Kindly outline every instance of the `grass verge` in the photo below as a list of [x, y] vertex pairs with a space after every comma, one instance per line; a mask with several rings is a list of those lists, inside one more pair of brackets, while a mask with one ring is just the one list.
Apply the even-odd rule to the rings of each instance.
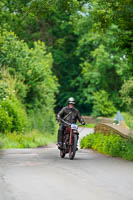
[[84, 125], [78, 124], [79, 127], [92, 128], [94, 128], [96, 124], [86, 124]]
[[127, 160], [133, 161], [133, 141], [131, 138], [127, 139], [122, 138], [118, 135], [116, 135], [112, 134], [108, 136], [101, 133], [93, 134], [95, 133], [88, 135], [83, 138], [80, 143], [80, 147], [83, 148], [91, 148], [99, 152], [107, 155], [111, 155], [113, 157], [120, 157]]
[[45, 146], [51, 143], [55, 143], [56, 141], [56, 133], [55, 135], [45, 134], [40, 133], [36, 130], [32, 131], [32, 132], [25, 134], [10, 133], [4, 134], [0, 134], [0, 148], [2, 149], [19, 148], [33, 148], [38, 147]]

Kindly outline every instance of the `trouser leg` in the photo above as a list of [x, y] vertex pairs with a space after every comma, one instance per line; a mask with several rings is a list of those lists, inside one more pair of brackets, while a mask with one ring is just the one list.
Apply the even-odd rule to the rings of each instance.
[[61, 124], [58, 131], [58, 136], [57, 140], [58, 138], [58, 143], [62, 142], [63, 140], [63, 138], [64, 128]]

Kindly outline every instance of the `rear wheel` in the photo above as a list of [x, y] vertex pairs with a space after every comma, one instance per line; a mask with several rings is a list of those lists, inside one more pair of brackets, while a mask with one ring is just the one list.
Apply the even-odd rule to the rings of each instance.
[[70, 160], [73, 160], [75, 156], [76, 152], [78, 139], [78, 135], [74, 134], [73, 137], [73, 142], [72, 146], [70, 146], [69, 152], [69, 156]]

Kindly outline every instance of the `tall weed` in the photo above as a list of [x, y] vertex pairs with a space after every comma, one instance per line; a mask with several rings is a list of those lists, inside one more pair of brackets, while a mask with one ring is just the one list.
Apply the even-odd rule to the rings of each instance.
[[13, 148], [32, 148], [45, 146], [50, 143], [52, 143], [56, 141], [56, 135], [44, 134], [39, 133], [37, 130], [35, 130], [27, 134], [19, 134], [15, 132], [11, 134], [11, 133], [0, 134], [1, 141], [0, 146], [0, 148], [4, 149]]

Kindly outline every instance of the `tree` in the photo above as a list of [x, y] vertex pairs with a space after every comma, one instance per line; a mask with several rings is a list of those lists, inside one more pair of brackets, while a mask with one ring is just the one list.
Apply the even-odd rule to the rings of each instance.
[[108, 93], [103, 90], [101, 90], [99, 91], [94, 93], [93, 97], [94, 101], [93, 110], [92, 114], [94, 117], [103, 116], [108, 117], [112, 117], [116, 112], [116, 110], [114, 106], [112, 101], [109, 100]]
[[94, 34], [93, 29], [93, 22], [89, 15], [83, 17], [77, 21], [75, 29], [76, 34], [79, 35], [77, 48], [76, 50], [76, 54], [80, 59], [81, 74], [73, 81], [73, 85], [78, 85], [78, 97], [82, 106], [83, 101], [86, 108], [86, 110], [90, 111], [93, 104], [93, 93], [100, 90], [105, 90], [109, 95], [110, 99], [114, 102], [115, 106], [119, 108], [121, 100], [120, 98], [119, 91], [124, 81], [128, 79], [129, 76], [132, 76], [132, 66], [128, 59], [126, 50], [122, 50], [116, 43], [116, 38], [113, 31], [119, 28], [115, 25], [112, 25], [102, 36], [98, 32]]
[[[68, 0], [64, 1], [56, 0], [41, 0], [37, 1], [33, 0], [26, 1], [22, 0], [14, 1], [10, 1], [4, 0], [1, 9], [3, 14], [1, 15], [2, 28], [6, 28], [8, 30], [12, 30], [21, 39], [27, 42], [30, 47], [33, 47], [33, 41], [40, 40], [45, 42], [48, 47], [47, 50], [52, 53], [53, 59], [53, 69], [54, 73], [58, 78], [60, 85], [60, 91], [57, 97], [57, 110], [59, 109], [66, 103], [66, 99], [71, 96], [71, 94], [75, 93], [75, 89], [72, 84], [71, 81], [77, 77], [81, 70], [79, 66], [79, 58], [75, 55], [75, 51], [77, 43], [77, 37], [75, 33], [74, 35], [73, 28], [73, 23], [71, 17], [74, 16], [78, 16], [79, 12], [86, 1], [84, 0]], [[4, 12], [8, 20], [8, 27], [4, 20]], [[4, 11], [6, 7], [6, 12]]]
[[129, 112], [129, 113], [133, 114], [133, 77], [128, 80], [123, 83], [122, 87], [120, 91], [122, 102], [125, 108], [124, 110]]
[[133, 7], [132, 0], [122, 0], [118, 1], [110, 0], [92, 0], [92, 6], [90, 10], [91, 16], [92, 17], [94, 22], [94, 26], [93, 27], [95, 31], [99, 31], [100, 33], [105, 32], [109, 29], [112, 24], [116, 25], [118, 28], [118, 30], [114, 30], [113, 34], [116, 38], [116, 44], [123, 49], [127, 49], [129, 58], [132, 62], [133, 46], [132, 42], [133, 32], [133, 28], [132, 30], [133, 24]]
[[[132, 35], [132, 4], [131, 0], [120, 0], [119, 2], [111, 0], [90, 0], [65, 0], [16, 0], [14, 1], [2, 0], [0, 4], [0, 9], [1, 13], [0, 17], [1, 29], [12, 30], [19, 38], [24, 40], [28, 44], [26, 48], [30, 49], [30, 53], [36, 57], [34, 53], [36, 49], [41, 49], [43, 45], [33, 42], [38, 40], [45, 42], [47, 47], [45, 52], [51, 52], [53, 59], [53, 68], [51, 69], [58, 79], [59, 85], [59, 92], [56, 96], [57, 102], [56, 111], [66, 104], [68, 97], [73, 96], [76, 98], [77, 106], [83, 113], [89, 114], [92, 110], [93, 104], [93, 93], [104, 89], [109, 95], [109, 97], [119, 109], [121, 101], [119, 91], [124, 81], [133, 76], [132, 67], [132, 45], [131, 41]], [[27, 102], [27, 106], [31, 106], [28, 100], [39, 106], [40, 97], [41, 91], [37, 89], [35, 79], [37, 78], [35, 75], [40, 76], [45, 75], [35, 70], [34, 76], [34, 82], [31, 78], [31, 75], [21, 74], [25, 79], [19, 79], [18, 90], [19, 95], [23, 101]], [[28, 80], [35, 85], [34, 89], [29, 88]], [[10, 66], [10, 70], [13, 73], [14, 68]], [[33, 52], [29, 46], [33, 48]], [[25, 58], [25, 62], [29, 62]], [[52, 58], [49, 57], [51, 61], [52, 63]], [[26, 69], [26, 64], [23, 65]], [[35, 48], [35, 43], [37, 47]], [[10, 56], [10, 51], [8, 53]]]
[[[53, 111], [55, 103], [55, 94], [57, 91], [57, 81], [55, 77], [52, 72], [52, 58], [51, 54], [47, 52], [46, 48], [44, 43], [39, 41], [34, 43], [34, 48], [29, 48], [27, 44], [23, 41], [18, 40], [14, 33], [3, 32], [0, 37], [0, 58], [1, 68], [7, 68], [12, 76], [12, 77], [16, 77], [17, 81], [15, 87], [18, 97], [23, 103], [27, 109], [27, 113], [35, 114], [40, 111], [42, 115], [42, 127], [44, 124], [48, 124], [50, 130], [53, 132], [55, 127], [55, 116]], [[54, 125], [51, 127], [51, 123]], [[45, 128], [47, 129], [47, 125]]]

